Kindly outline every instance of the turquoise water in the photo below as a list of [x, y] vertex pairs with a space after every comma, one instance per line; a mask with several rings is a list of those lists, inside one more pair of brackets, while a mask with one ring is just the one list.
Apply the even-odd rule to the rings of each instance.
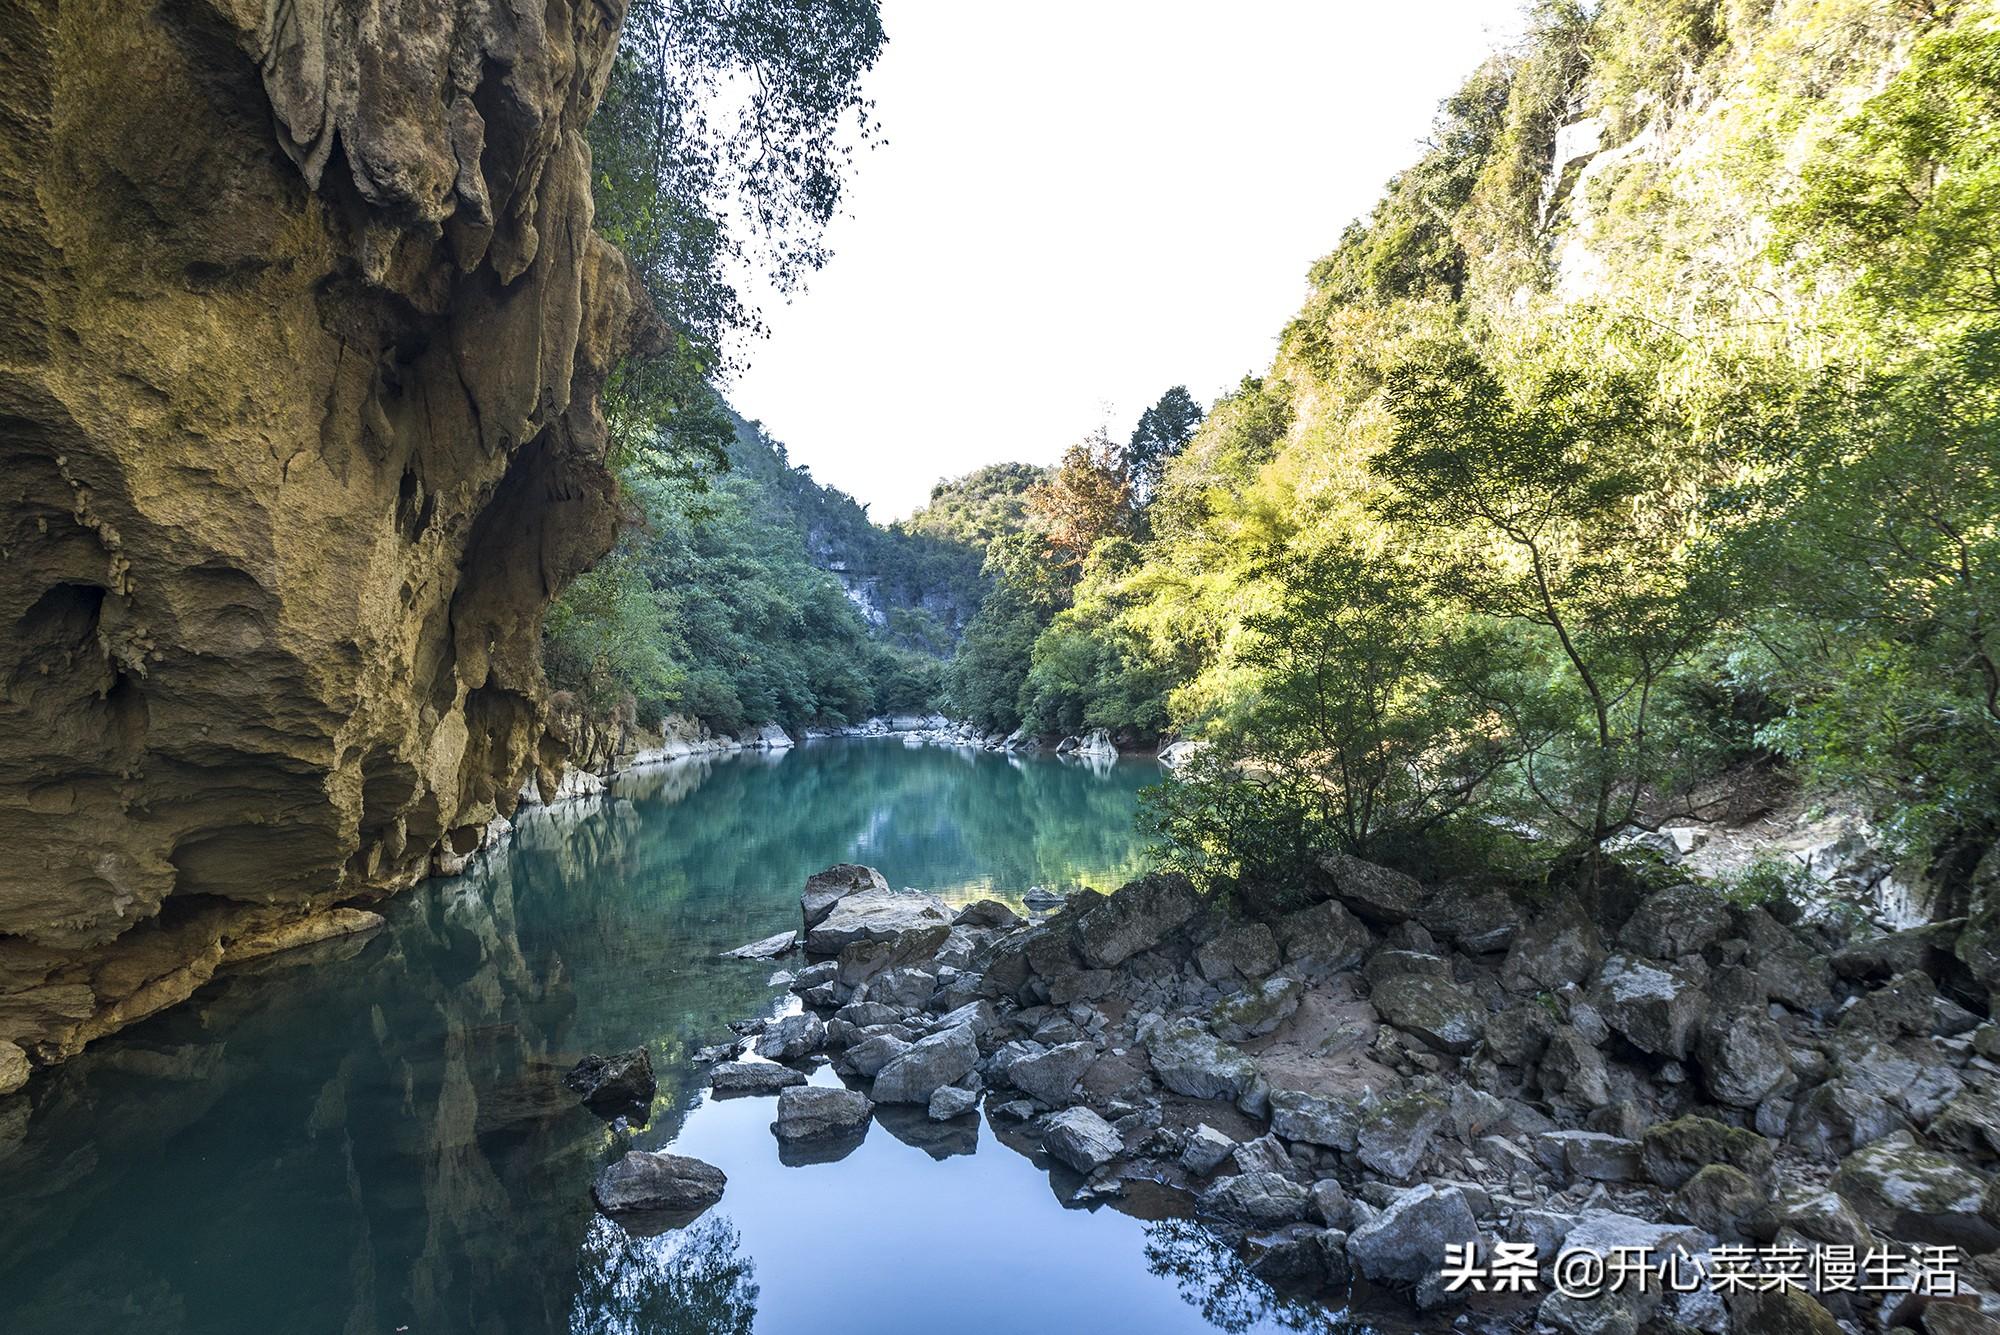
[[[916, 1110], [880, 1118], [859, 1148], [837, 1161], [786, 1167], [769, 1130], [774, 1099], [709, 1101], [689, 1054], [729, 1036], [727, 1022], [784, 1005], [768, 965], [717, 959], [718, 952], [793, 925], [804, 876], [835, 861], [867, 861], [891, 880], [961, 900], [1040, 884], [1116, 886], [1143, 863], [1132, 811], [1157, 767], [1125, 760], [1107, 769], [903, 745], [895, 740], [815, 743], [790, 752], [691, 762], [625, 778], [607, 798], [528, 815], [511, 846], [462, 878], [429, 884], [387, 906], [388, 927], [365, 940], [335, 943], [224, 977], [187, 1004], [101, 1043], [0, 1108], [0, 1332], [222, 1333], [827, 1332], [1245, 1330], [1318, 1318], [1271, 1305], [1269, 1292], [1172, 1216], [1185, 1202], [1135, 1198], [1089, 1211], [1063, 1206], [1075, 1180], [1001, 1143], [978, 1118], [938, 1127]], [[638, 1239], [593, 1213], [588, 1182], [623, 1143], [559, 1084], [580, 1053], [648, 1045], [663, 1090], [635, 1144], [704, 1156], [730, 1175], [723, 1202], [686, 1231]]]

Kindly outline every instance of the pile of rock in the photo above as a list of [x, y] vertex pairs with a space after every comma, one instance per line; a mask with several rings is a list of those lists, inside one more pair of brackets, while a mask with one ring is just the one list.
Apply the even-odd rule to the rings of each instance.
[[1451, 1243], [1533, 1242], [1545, 1267], [1561, 1248], [1677, 1247], [1700, 1259], [1724, 1244], [1959, 1245], [1967, 1254], [1962, 1301], [1925, 1307], [1840, 1291], [1741, 1298], [1639, 1291], [1586, 1302], [1549, 1294], [1527, 1312], [1576, 1335], [1670, 1320], [1705, 1331], [1782, 1319], [1789, 1330], [1918, 1317], [1937, 1335], [1970, 1335], [2000, 1292], [2000, 1033], [1989, 1019], [1991, 985], [1953, 957], [1946, 927], [1844, 942], [1828, 927], [1791, 925], [1697, 885], [1620, 889], [1531, 911], [1497, 888], [1425, 885], [1387, 869], [1336, 856], [1316, 886], [1243, 917], [1173, 876], [1149, 876], [1109, 896], [1081, 890], [1039, 923], [987, 902], [952, 913], [933, 896], [892, 892], [872, 869], [843, 865], [811, 878], [801, 899], [801, 933], [811, 962], [792, 981], [804, 1009], [760, 1026], [757, 1051], [784, 1064], [825, 1056], [854, 1089], [785, 1089], [800, 1110], [856, 1128], [876, 1105], [913, 1105], [944, 1121], [978, 1106], [1074, 1175], [1060, 1189], [1094, 1200], [1139, 1177], [1188, 1189], [1212, 1227], [1243, 1240], [1260, 1274], [1295, 1287], [1341, 1287], [1354, 1275], [1431, 1307], [1457, 1302], [1438, 1276]]

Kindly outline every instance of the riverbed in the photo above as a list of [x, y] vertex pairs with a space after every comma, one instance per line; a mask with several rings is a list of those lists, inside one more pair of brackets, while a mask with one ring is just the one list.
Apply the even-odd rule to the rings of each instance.
[[[710, 1099], [694, 1052], [730, 1037], [729, 1022], [788, 1004], [771, 965], [718, 958], [721, 951], [793, 926], [805, 875], [837, 861], [860, 861], [953, 902], [1082, 884], [1110, 890], [1144, 866], [1144, 842], [1133, 826], [1139, 790], [1161, 774], [1151, 762], [1079, 763], [907, 745], [893, 739], [822, 741], [791, 750], [685, 761], [621, 777], [605, 795], [525, 814], [513, 838], [461, 877], [433, 882], [387, 905], [384, 929], [225, 976], [184, 1005], [102, 1042], [0, 1109], [0, 1330], [26, 1332], [468, 1332], [1161, 1332], [1319, 1327], [1325, 1314], [1284, 1304], [1182, 1218], [1185, 1200], [1158, 1192], [1082, 1209], [1068, 1202], [1079, 1181], [1001, 1141], [980, 1116], [933, 1124], [919, 1110], [885, 1110], [859, 1147], [833, 1161], [783, 1163], [769, 1127], [774, 1099]], [[593, 1212], [587, 1188], [596, 1169], [627, 1147], [668, 1148], [715, 1162], [730, 1178], [723, 1201], [689, 1229], [638, 1238]], [[612, 1128], [582, 1109], [560, 1079], [581, 1054], [648, 1047], [662, 1088], [645, 1128]]]

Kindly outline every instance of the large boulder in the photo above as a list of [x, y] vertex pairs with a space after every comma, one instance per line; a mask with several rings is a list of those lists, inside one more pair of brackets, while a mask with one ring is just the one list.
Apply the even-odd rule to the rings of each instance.
[[1097, 1113], [1086, 1107], [1071, 1107], [1051, 1115], [1042, 1122], [1042, 1141], [1044, 1149], [1054, 1158], [1077, 1172], [1088, 1174], [1110, 1162], [1123, 1153], [1123, 1143], [1116, 1130]]
[[1186, 878], [1175, 874], [1155, 874], [1130, 883], [1079, 915], [1071, 926], [1071, 940], [1081, 960], [1092, 969], [1109, 969], [1160, 943], [1166, 936], [1186, 923], [1200, 908], [1200, 895]]
[[1795, 1010], [1821, 1015], [1831, 1008], [1831, 967], [1826, 954], [1806, 944], [1760, 907], [1732, 909], [1732, 933], [1749, 947], [1743, 961], [1752, 971], [1769, 999], [1777, 1000]]
[[1196, 951], [1197, 968], [1209, 981], [1224, 985], [1263, 979], [1275, 971], [1281, 961], [1278, 941], [1270, 926], [1261, 922], [1236, 923], [1226, 928]]
[[756, 1043], [756, 1054], [774, 1062], [793, 1062], [820, 1051], [826, 1040], [825, 1026], [818, 1016], [808, 1011], [776, 1019], [768, 1024]]
[[1421, 883], [1406, 874], [1339, 852], [1323, 855], [1319, 865], [1328, 878], [1336, 897], [1363, 920], [1385, 926], [1406, 922], [1416, 916], [1425, 903], [1426, 893]]
[[1766, 1208], [1768, 1193], [1764, 1186], [1739, 1169], [1721, 1163], [1705, 1165], [1677, 1190], [1670, 1206], [1673, 1216], [1725, 1239], [1736, 1239], [1745, 1235], [1746, 1223]]
[[1348, 1235], [1347, 1255], [1354, 1271], [1375, 1282], [1414, 1286], [1439, 1274], [1444, 1265], [1447, 1247], [1479, 1242], [1477, 1222], [1463, 1192], [1455, 1187], [1442, 1189], [1426, 1184], [1401, 1191], [1383, 1211]]
[[923, 1038], [885, 1065], [876, 1074], [873, 1090], [876, 1102], [927, 1104], [932, 1094], [942, 1086], [955, 1083], [973, 1069], [980, 1057], [972, 1026], [964, 1025]]
[[1021, 925], [1025, 920], [1009, 906], [1000, 901], [989, 898], [981, 898], [962, 907], [953, 919], [953, 925], [981, 929], [1001, 929], [1010, 930]]
[[951, 929], [938, 922], [925, 922], [884, 939], [855, 941], [841, 948], [835, 960], [835, 981], [849, 992], [864, 988], [881, 974], [931, 960], [947, 942]]
[[1776, 1023], [1759, 1010], [1712, 1015], [1701, 1029], [1695, 1055], [1703, 1085], [1718, 1103], [1737, 1108], [1753, 1108], [1791, 1078], [1790, 1050]]
[[1201, 1212], [1238, 1224], [1259, 1227], [1272, 1227], [1304, 1219], [1309, 1203], [1309, 1194], [1304, 1186], [1277, 1172], [1255, 1172], [1219, 1178], [1197, 1198]]
[[1716, 890], [1703, 886], [1685, 885], [1657, 891], [1643, 900], [1618, 933], [1618, 944], [1629, 952], [1663, 962], [1702, 953], [1729, 935], [1732, 924], [1729, 905]]
[[[1585, 1213], [1566, 1229], [1558, 1256], [1582, 1251], [1605, 1259], [1614, 1255], [1643, 1256], [1655, 1263], [1664, 1263], [1676, 1254], [1697, 1258], [1714, 1246], [1714, 1237], [1691, 1225], [1658, 1224], [1610, 1211], [1597, 1210]], [[1633, 1335], [1658, 1311], [1667, 1294], [1667, 1286], [1655, 1276], [1645, 1283], [1631, 1281], [1594, 1296], [1573, 1296], [1559, 1292], [1549, 1292], [1537, 1310], [1541, 1321], [1569, 1335]]]
[[848, 1069], [865, 1078], [874, 1078], [883, 1067], [912, 1048], [912, 1041], [893, 1033], [877, 1033], [862, 1039], [849, 1047], [843, 1057]]
[[1320, 1146], [1350, 1153], [1356, 1151], [1362, 1118], [1360, 1111], [1352, 1104], [1297, 1090], [1277, 1089], [1269, 1094], [1272, 1132], [1286, 1141]]
[[823, 921], [841, 899], [865, 891], [887, 892], [890, 888], [882, 875], [872, 868], [856, 864], [838, 864], [808, 877], [801, 898], [802, 930], [808, 933]]
[[806, 939], [807, 952], [819, 957], [838, 955], [845, 947], [863, 942], [877, 943], [890, 942], [910, 932], [938, 927], [933, 951], [949, 934], [951, 915], [945, 905], [935, 897], [913, 892], [897, 892], [884, 889], [854, 890], [835, 901], [821, 919], [809, 929]]
[[1373, 989], [1370, 1002], [1388, 1023], [1418, 1037], [1437, 1050], [1460, 1055], [1470, 1052], [1483, 1037], [1486, 1011], [1476, 996], [1444, 976], [1411, 971], [1382, 978]]
[[1149, 1063], [1163, 1085], [1176, 1093], [1195, 1098], [1237, 1101], [1260, 1079], [1257, 1064], [1240, 1050], [1223, 1042], [1194, 1021], [1182, 1020], [1152, 1023], [1139, 1034], [1146, 1046]]
[[1698, 1027], [1706, 1014], [1707, 998], [1699, 985], [1677, 969], [1652, 965], [1622, 954], [1606, 960], [1591, 994], [1592, 1002], [1608, 1024], [1641, 1050], [1664, 1058], [1681, 1059], [1688, 1057]]
[[1641, 1147], [1637, 1142], [1605, 1133], [1578, 1129], [1567, 1129], [1542, 1133], [1537, 1139], [1536, 1152], [1546, 1166], [1562, 1175], [1563, 1181], [1635, 1182], [1642, 1178]]
[[779, 1095], [777, 1116], [772, 1128], [781, 1141], [812, 1140], [849, 1135], [861, 1129], [872, 1115], [873, 1105], [865, 1094], [839, 1086], [807, 1086], [784, 1089]]
[[1438, 1096], [1421, 1091], [1389, 1098], [1367, 1110], [1356, 1133], [1356, 1155], [1364, 1165], [1392, 1179], [1407, 1180], [1415, 1173], [1437, 1134], [1449, 1120], [1449, 1106]]
[[1565, 901], [1529, 917], [1511, 943], [1501, 968], [1501, 980], [1508, 990], [1523, 994], [1558, 991], [1568, 983], [1581, 983], [1594, 973], [1606, 956], [1597, 927], [1579, 903]]
[[698, 1159], [666, 1153], [632, 1150], [600, 1172], [593, 1186], [593, 1197], [599, 1209], [614, 1215], [642, 1213], [682, 1216], [679, 1222], [686, 1222], [716, 1203], [725, 1191], [726, 1177], [723, 1171]]
[[1239, 1042], [1270, 1033], [1296, 1012], [1304, 996], [1304, 985], [1297, 979], [1279, 974], [1269, 978], [1259, 985], [1224, 999], [1213, 1008], [1210, 1019], [1215, 1033], [1225, 1040]]
[[729, 1061], [716, 1064], [710, 1071], [710, 1085], [717, 1095], [758, 1095], [775, 1094], [786, 1088], [805, 1084], [807, 1077], [803, 1072], [769, 1061]]
[[1585, 1111], [1606, 1106], [1612, 1101], [1609, 1071], [1601, 1052], [1573, 1026], [1564, 1025], [1555, 1029], [1543, 1052], [1538, 1070], [1541, 1088], [1551, 1100], [1573, 1109]]
[[608, 1115], [643, 1110], [650, 1106], [658, 1087], [648, 1051], [642, 1047], [609, 1056], [587, 1055], [566, 1074], [563, 1082], [594, 1111]]
[[1076, 1085], [1097, 1058], [1097, 1049], [1088, 1042], [1076, 1041], [1019, 1056], [1005, 1065], [1005, 1078], [1016, 1088], [1050, 1106], [1060, 1108], [1074, 1102]]
[[2000, 1248], [2000, 1230], [1980, 1212], [1988, 1182], [1954, 1160], [1920, 1145], [1912, 1134], [1901, 1132], [1885, 1137], [1848, 1157], [1836, 1172], [1832, 1186], [1868, 1224], [1900, 1240], [1962, 1246], [1975, 1253]]
[[1285, 915], [1277, 921], [1276, 930], [1286, 964], [1298, 969], [1334, 973], [1349, 969], [1360, 962], [1372, 940], [1368, 928], [1339, 902], [1329, 900]]
[[1698, 1116], [1690, 1115], [1645, 1129], [1642, 1140], [1642, 1157], [1648, 1180], [1671, 1190], [1681, 1187], [1705, 1165], [1724, 1163], [1760, 1180], [1769, 1178], [1775, 1160], [1771, 1144], [1755, 1132]]

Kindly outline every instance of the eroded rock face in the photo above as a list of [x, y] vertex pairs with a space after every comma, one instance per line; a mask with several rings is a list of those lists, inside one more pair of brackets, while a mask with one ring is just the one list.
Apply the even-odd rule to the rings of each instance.
[[650, 309], [625, 259], [593, 233], [585, 122], [603, 89], [623, 4], [423, 0], [396, 8], [245, 5], [238, 0], [27, 0], [0, 31], [0, 476], [8, 480], [0, 581], [0, 807], [11, 854], [0, 867], [0, 1032], [43, 1063], [186, 995], [229, 957], [233, 944], [339, 901], [403, 888], [477, 844], [530, 778], [549, 784], [563, 748], [546, 738], [538, 624], [550, 597], [609, 547], [616, 523], [598, 392], [617, 358], [655, 333]]

